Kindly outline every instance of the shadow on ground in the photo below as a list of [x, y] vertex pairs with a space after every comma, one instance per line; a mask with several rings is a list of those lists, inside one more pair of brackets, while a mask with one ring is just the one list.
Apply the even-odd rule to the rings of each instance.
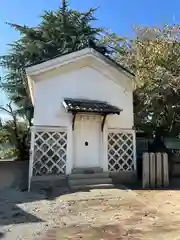
[[0, 239], [3, 239], [5, 236], [6, 235], [2, 232], [0, 232]]
[[[4, 191], [0, 191], [0, 226], [3, 226], [13, 224], [29, 223], [38, 222], [43, 222], [45, 221], [25, 211], [18, 206], [18, 204], [34, 202], [37, 202], [45, 199], [50, 201], [55, 199], [63, 195], [65, 195], [71, 193], [68, 187], [64, 186], [65, 187], [52, 187], [48, 188], [44, 187], [41, 192], [41, 194], [40, 194], [36, 192], [18, 191], [14, 189], [12, 189]], [[129, 189], [136, 190], [142, 190], [141, 183], [139, 180], [137, 183], [125, 186], [123, 185], [115, 185], [116, 190], [117, 189], [121, 189], [125, 190]], [[162, 188], [162, 190], [180, 190], [180, 182], [171, 184], [170, 187], [166, 188]], [[86, 190], [84, 191], [79, 191], [82, 192], [88, 192], [91, 190]], [[123, 207], [122, 204], [121, 206], [117, 206], [117, 209]], [[2, 238], [0, 234], [0, 239]]]
[[142, 186], [142, 180], [138, 180], [138, 181], [134, 183], [126, 184], [126, 186], [123, 186], [127, 189], [130, 188], [128, 189], [137, 190], [144, 190], [142, 191], [147, 190], [165, 190], [163, 191], [168, 190], [168, 191], [173, 190], [180, 190], [180, 177], [173, 177], [175, 178], [171, 178], [170, 181], [169, 185], [170, 186], [166, 187], [161, 186], [163, 187], [154, 188], [150, 188], [144, 189]]
[[[31, 214], [24, 211], [20, 208], [14, 204], [8, 204], [7, 206], [2, 208], [0, 206], [0, 226], [3, 226], [13, 224], [31, 223], [36, 222], [42, 222], [44, 221]], [[0, 234], [0, 240], [2, 237], [0, 232]]]
[[[23, 210], [21, 206], [17, 206], [20, 204], [24, 204], [36, 202], [44, 200], [52, 200], [62, 195], [69, 193], [68, 188], [54, 188], [54, 190], [50, 189], [44, 189], [43, 193], [39, 194], [36, 192], [32, 192], [22, 191], [11, 188], [12, 189], [5, 189], [0, 191], [0, 226], [2, 226], [14, 224], [29, 223], [38, 222], [43, 222], [45, 221], [41, 219], [28, 212], [28, 206]], [[0, 239], [2, 238], [0, 234]], [[26, 210], [27, 207], [27, 212]]]

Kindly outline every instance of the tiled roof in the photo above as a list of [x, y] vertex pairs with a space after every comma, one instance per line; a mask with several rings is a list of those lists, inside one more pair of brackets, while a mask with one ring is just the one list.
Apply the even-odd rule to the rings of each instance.
[[91, 100], [85, 99], [72, 99], [66, 98], [65, 100], [64, 98], [64, 103], [65, 107], [68, 112], [88, 112], [106, 114], [121, 114], [119, 113], [123, 110], [116, 107], [106, 102], [102, 101]]

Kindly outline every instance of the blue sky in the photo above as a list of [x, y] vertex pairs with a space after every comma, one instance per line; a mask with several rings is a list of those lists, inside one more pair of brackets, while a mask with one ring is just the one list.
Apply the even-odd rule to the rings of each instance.
[[[117, 33], [123, 36], [128, 37], [133, 36], [133, 26], [137, 24], [146, 25], [156, 26], [160, 26], [166, 23], [169, 24], [174, 23], [178, 24], [180, 19], [179, 13], [180, 5], [180, 1], [176, 0], [169, 1], [167, 0], [120, 0], [69, 0], [70, 6], [72, 8], [74, 8], [80, 11], [85, 11], [92, 7], [99, 7], [96, 16], [99, 20], [94, 24], [97, 26], [108, 28]], [[0, 15], [0, 28], [1, 32], [0, 39], [0, 55], [7, 53], [8, 49], [7, 44], [12, 42], [13, 40], [17, 40], [20, 35], [11, 28], [4, 22], [9, 22], [16, 23], [22, 25], [24, 24], [32, 26], [37, 25], [40, 19], [39, 17], [43, 12], [45, 10], [53, 10], [60, 6], [61, 0], [1, 0]], [[5, 96], [0, 93], [0, 104], [5, 103], [6, 99]]]
[[[137, 24], [158, 26], [167, 23], [172, 23], [175, 16], [174, 23], [178, 23], [180, 19], [179, 13], [180, 3], [178, 0], [174, 0], [170, 1], [166, 0], [123, 0], [69, 0], [70, 6], [78, 10], [83, 11], [87, 10], [91, 7], [100, 7], [97, 11], [96, 16], [98, 19], [96, 25], [109, 28], [118, 33], [122, 35], [129, 36], [132, 34], [133, 25]], [[57, 8], [60, 4], [62, 0], [1, 0], [0, 15], [0, 28], [1, 32], [0, 41], [0, 54], [3, 54], [7, 52], [7, 48], [6, 44], [10, 43], [18, 38], [18, 34], [11, 28], [4, 22], [11, 22], [13, 23], [30, 25], [32, 26], [38, 24], [39, 20], [39, 16], [43, 13], [44, 10], [53, 10]]]

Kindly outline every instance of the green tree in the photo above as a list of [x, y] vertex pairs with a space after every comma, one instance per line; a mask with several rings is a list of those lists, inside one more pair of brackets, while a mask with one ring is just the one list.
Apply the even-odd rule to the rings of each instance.
[[68, 1], [63, 0], [60, 8], [55, 11], [45, 11], [41, 17], [41, 21], [39, 25], [34, 27], [24, 26], [9, 23], [9, 25], [20, 33], [20, 39], [11, 44], [10, 45], [10, 50], [7, 55], [1, 57], [1, 66], [5, 68], [8, 72], [2, 81], [1, 87], [7, 94], [10, 100], [16, 105], [18, 114], [26, 118], [27, 118], [30, 126], [33, 115], [33, 107], [31, 103], [25, 71], [25, 67], [29, 65], [45, 61], [51, 58], [73, 51], [78, 50], [87, 46], [89, 39], [98, 42], [103, 29], [99, 28], [95, 28], [91, 26], [91, 22], [95, 20], [94, 14], [96, 10], [92, 8], [88, 11], [83, 13], [70, 9], [68, 5]]
[[28, 159], [29, 145], [29, 128], [27, 123], [19, 120], [16, 111], [13, 111], [13, 110], [10, 103], [9, 105], [8, 103], [7, 108], [1, 107], [0, 108], [1, 111], [5, 111], [10, 116], [11, 120], [5, 122], [1, 122], [0, 129], [0, 145], [1, 145], [3, 149], [5, 146], [9, 146], [8, 147], [5, 151], [5, 155], [9, 157], [16, 157], [17, 159], [24, 160]]
[[143, 27], [136, 28], [136, 37], [132, 40], [124, 39], [113, 34], [106, 36], [109, 40], [110, 47], [114, 49], [114, 56], [117, 61], [135, 73], [135, 81], [134, 100], [135, 124], [137, 130], [142, 130], [151, 134], [154, 133], [160, 129], [167, 134], [172, 135], [178, 135], [180, 126], [180, 77], [179, 79], [180, 71], [180, 49], [179, 26], [165, 26], [159, 29]]
[[[167, 26], [167, 25], [160, 29], [146, 28], [141, 29], [141, 35], [137, 42], [137, 60], [136, 64], [137, 68], [137, 75], [139, 83], [137, 86], [136, 95], [137, 97], [141, 96], [140, 102], [144, 104], [143, 108], [138, 108], [138, 103], [136, 110], [136, 117], [147, 115], [145, 119], [148, 124], [151, 124], [152, 129], [155, 131], [161, 129], [165, 134], [172, 135], [178, 135], [180, 126], [179, 122], [180, 106], [180, 77], [179, 79], [180, 71], [180, 49], [179, 26]], [[145, 32], [147, 36], [142, 36], [142, 32]], [[149, 31], [151, 34], [149, 37]], [[141, 121], [139, 121], [140, 125]]]

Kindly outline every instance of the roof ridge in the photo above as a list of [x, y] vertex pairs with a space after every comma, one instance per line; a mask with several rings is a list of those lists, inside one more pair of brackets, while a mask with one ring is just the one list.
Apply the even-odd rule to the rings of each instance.
[[125, 67], [118, 63], [108, 55], [107, 55], [101, 51], [100, 50], [98, 47], [94, 47], [91, 45], [89, 46], [88, 46], [81, 48], [80, 49], [67, 52], [59, 54], [56, 55], [50, 58], [45, 59], [41, 61], [39, 61], [33, 64], [26, 65], [26, 68], [30, 67], [46, 62], [62, 56], [63, 56], [76, 52], [80, 51], [84, 49], [89, 48], [94, 50], [100, 54], [104, 57], [111, 61], [114, 64], [119, 67], [124, 71], [125, 71], [133, 76], [135, 76], [135, 74]]

